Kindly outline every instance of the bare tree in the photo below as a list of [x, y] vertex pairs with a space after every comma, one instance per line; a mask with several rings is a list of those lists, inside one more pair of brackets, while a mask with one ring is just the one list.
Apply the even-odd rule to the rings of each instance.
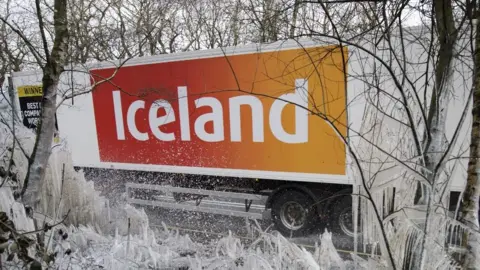
[[[28, 53], [28, 49], [24, 41], [18, 36], [14, 34], [12, 30], [3, 23], [0, 27], [0, 41], [0, 75], [3, 79], [7, 72], [14, 71], [20, 71], [25, 66], [26, 58]], [[4, 9], [5, 18], [7, 19], [12, 16], [11, 11], [12, 1], [8, 0], [5, 4]]]
[[[41, 116], [36, 130], [37, 134], [34, 147], [28, 158], [28, 171], [23, 183], [22, 189], [20, 193], [26, 204], [35, 207], [39, 199], [39, 195], [52, 145], [55, 129], [55, 114], [57, 107], [57, 100], [60, 77], [64, 71], [67, 62], [71, 61], [81, 64], [94, 57], [93, 47], [94, 41], [91, 33], [82, 29], [92, 23], [92, 16], [87, 14], [92, 8], [92, 4], [85, 6], [83, 2], [78, 6], [71, 5], [65, 0], [55, 0], [50, 7], [51, 2], [44, 2], [37, 0], [34, 6], [26, 6], [21, 9], [27, 11], [21, 16], [9, 16], [10, 12], [8, 8], [3, 11], [7, 12], [0, 15], [0, 28], [8, 32], [7, 40], [20, 40], [17, 45], [24, 44], [25, 48], [22, 52], [20, 45], [18, 46], [23, 67], [28, 66], [38, 66], [42, 71], [42, 83], [43, 97], [41, 105]], [[13, 57], [16, 51], [6, 46], [5, 54], [10, 56], [9, 68], [13, 66], [19, 68], [20, 64], [16, 64]], [[36, 25], [40, 30], [39, 34], [31, 31], [32, 26], [24, 22], [29, 19], [36, 20]], [[72, 91], [70, 95], [62, 92], [64, 99], [72, 98], [77, 94]], [[69, 18], [76, 15], [81, 22], [72, 23]], [[78, 37], [71, 35], [69, 28], [76, 28]]]
[[[468, 20], [461, 4], [455, 1], [441, 1], [421, 2], [412, 8], [421, 11], [420, 15], [425, 24], [416, 28], [405, 27], [403, 16], [412, 9], [408, 2], [389, 2], [361, 5], [361, 17], [348, 12], [360, 7], [346, 3], [350, 10], [340, 8], [341, 4], [320, 1], [310, 4], [321, 10], [321, 18], [310, 17], [311, 23], [301, 23], [294, 31], [297, 37], [304, 36], [335, 40], [340, 47], [347, 46], [360, 55], [355, 59], [363, 64], [361, 70], [345, 75], [363, 83], [365, 89], [361, 95], [366, 102], [365, 119], [366, 124], [359, 130], [349, 129], [355, 137], [360, 137], [358, 145], [348, 146], [358, 162], [355, 166], [361, 176], [362, 197], [368, 199], [365, 205], [366, 241], [381, 239], [383, 253], [393, 268], [423, 269], [447, 257], [445, 267], [457, 264], [446, 245], [448, 230], [458, 225], [448, 212], [448, 190], [453, 178], [458, 178], [456, 161], [465, 150], [464, 145], [459, 138], [468, 114], [468, 101], [461, 103], [454, 120], [449, 120], [451, 103], [460, 95], [464, 101], [471, 97], [469, 61], [464, 55], [469, 55], [473, 40], [468, 38]], [[269, 42], [279, 37], [280, 27], [277, 20], [273, 32], [269, 27], [272, 18], [264, 8], [260, 11], [256, 7], [261, 6], [250, 1], [250, 12], [259, 29], [260, 41]], [[328, 121], [330, 117], [326, 111], [312, 111]], [[478, 211], [478, 201], [470, 201], [473, 208], [467, 211]], [[456, 62], [465, 64], [461, 70], [457, 70]], [[478, 230], [469, 228], [469, 233], [478, 235]], [[371, 218], [377, 221], [379, 225], [371, 225]], [[350, 18], [354, 23], [345, 23], [345, 18]], [[392, 179], [385, 172], [399, 176]], [[318, 101], [313, 100], [311, 106], [317, 107]], [[266, 6], [270, 8], [273, 3], [266, 1]], [[464, 79], [458, 81], [459, 75]], [[350, 54], [344, 58], [351, 58]]]
[[[470, 45], [472, 41], [465, 38], [465, 26], [466, 14], [458, 11], [458, 3], [451, 1], [433, 1], [429, 3], [420, 3], [419, 8], [430, 8], [423, 18], [430, 23], [419, 28], [425, 30], [415, 34], [403, 27], [402, 16], [407, 6], [403, 3], [384, 3], [371, 10], [373, 27], [363, 27], [371, 41], [349, 40], [341, 28], [337, 28], [336, 22], [330, 14], [326, 4], [318, 3], [323, 7], [333, 34], [315, 33], [316, 36], [335, 38], [341, 45], [350, 46], [366, 53], [368, 58], [373, 58], [373, 70], [367, 68], [370, 73], [364, 75], [375, 96], [369, 102], [375, 111], [398, 123], [391, 123], [388, 128], [399, 124], [405, 128], [400, 134], [408, 136], [409, 146], [398, 153], [399, 145], [390, 146], [380, 143], [375, 136], [381, 136], [385, 127], [376, 122], [377, 127], [368, 126], [379, 132], [369, 136], [365, 143], [378, 153], [371, 157], [386, 156], [382, 164], [391, 159], [405, 169], [403, 181], [394, 180], [388, 186], [393, 187], [401, 194], [420, 194], [415, 198], [406, 195], [403, 202], [390, 203], [380, 202], [369, 207], [376, 207], [388, 217], [377, 217], [384, 227], [393, 226], [397, 232], [403, 233], [401, 242], [391, 242], [387, 239], [384, 250], [388, 253], [388, 245], [395, 244], [393, 250], [398, 253], [403, 249], [402, 261], [392, 260], [393, 268], [405, 266], [414, 269], [423, 269], [434, 261], [438, 252], [445, 253], [445, 249], [441, 244], [445, 239], [446, 232], [441, 224], [453, 222], [444, 211], [448, 192], [445, 192], [451, 181], [448, 170], [447, 161], [458, 144], [459, 131], [462, 127], [466, 117], [468, 103], [461, 105], [461, 114], [454, 125], [448, 128], [453, 130], [453, 134], [446, 135], [449, 102], [452, 98], [453, 89], [460, 86], [454, 83], [455, 61], [464, 61], [458, 57], [465, 52], [465, 44], [458, 44], [459, 39], [466, 40]], [[360, 166], [359, 170], [374, 172], [368, 182], [363, 184], [363, 191], [370, 200], [374, 200], [371, 190], [379, 190], [378, 175], [385, 168], [369, 165], [366, 167]], [[402, 231], [400, 219], [391, 224], [384, 222], [389, 221], [401, 211], [405, 212], [407, 208], [414, 209], [418, 213], [405, 215], [406, 220], [419, 219], [418, 230], [411, 232]], [[397, 197], [387, 188], [381, 188], [382, 192], [392, 200]], [[458, 93], [468, 99], [471, 95], [471, 90]], [[421, 47], [412, 51], [409, 44], [417, 44]], [[408, 243], [402, 247], [396, 245], [404, 241]], [[393, 141], [405, 141], [404, 136]], [[424, 81], [424, 85], [418, 85], [419, 80]], [[395, 91], [387, 90], [387, 85]], [[412, 177], [413, 182], [408, 181], [408, 177]]]
[[480, 29], [478, 8], [474, 0], [472, 6], [466, 8], [470, 19], [475, 19], [475, 23], [471, 23], [474, 38], [472, 41], [473, 45], [473, 73], [472, 86], [473, 90], [472, 105], [472, 121], [470, 141], [470, 154], [467, 171], [467, 178], [466, 185], [461, 202], [461, 211], [459, 217], [460, 221], [466, 224], [471, 229], [466, 231], [463, 239], [462, 239], [467, 252], [464, 256], [462, 266], [466, 269], [474, 269], [480, 265], [480, 236], [479, 213], [480, 181], [479, 177], [480, 161], [480, 149], [479, 145], [480, 141], [480, 53]]
[[22, 195], [24, 196], [26, 204], [35, 207], [36, 202], [39, 198], [38, 194], [41, 183], [43, 179], [51, 148], [55, 127], [55, 117], [57, 94], [57, 88], [67, 55], [68, 35], [67, 0], [55, 0], [54, 5], [54, 13], [53, 22], [55, 35], [51, 52], [47, 42], [44, 30], [44, 20], [40, 6], [40, 0], [36, 1], [38, 21], [44, 46], [45, 56], [48, 58], [44, 66], [42, 66], [43, 72], [42, 86], [43, 90], [42, 111], [38, 129], [34, 148], [29, 160], [29, 169], [22, 190]]

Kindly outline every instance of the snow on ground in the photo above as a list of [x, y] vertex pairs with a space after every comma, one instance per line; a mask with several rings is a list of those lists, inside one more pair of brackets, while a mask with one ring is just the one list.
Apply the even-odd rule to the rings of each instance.
[[[58, 224], [44, 234], [44, 242], [48, 255], [52, 255], [53, 261], [48, 265], [54, 269], [112, 269], [116, 270], [131, 269], [353, 269], [353, 260], [343, 261], [335, 249], [329, 232], [323, 233], [319, 239], [320, 244], [313, 253], [292, 243], [279, 234], [259, 231], [259, 238], [248, 245], [243, 245], [239, 238], [231, 234], [209, 244], [194, 243], [187, 234], [183, 235], [166, 227], [161, 230], [152, 230], [147, 216], [143, 210], [124, 203], [110, 207], [109, 202], [96, 191], [93, 182], [85, 179], [82, 172], [74, 170], [68, 152], [68, 145], [63, 143], [53, 147], [42, 189], [41, 204], [32, 215], [38, 221], [37, 228], [43, 228], [45, 223], [51, 225], [59, 223], [64, 219], [64, 224]], [[12, 153], [13, 140], [11, 118], [7, 110], [0, 110], [0, 166], [6, 174], [0, 178], [0, 212], [6, 219], [0, 219], [1, 225], [10, 224], [10, 227], [0, 227], [0, 265], [8, 269], [22, 269], [24, 265], [17, 255], [12, 256], [17, 250], [17, 241], [10, 239], [9, 228], [14, 227], [15, 237], [24, 236], [36, 241], [36, 233], [27, 233], [35, 231], [34, 220], [26, 214], [24, 205], [14, 200], [14, 192], [21, 185], [26, 173], [28, 163], [23, 151], [28, 154], [33, 147], [34, 139], [33, 133], [17, 123], [15, 129], [16, 143]], [[352, 256], [358, 264], [356, 269], [374, 269], [380, 267], [372, 260], [368, 261]], [[35, 245], [28, 247], [28, 255], [43, 263], [46, 268], [45, 253], [35, 252]]]

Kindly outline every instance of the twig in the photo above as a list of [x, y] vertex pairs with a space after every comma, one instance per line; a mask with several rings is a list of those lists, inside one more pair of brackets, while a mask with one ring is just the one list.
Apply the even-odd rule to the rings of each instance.
[[39, 232], [44, 231], [47, 229], [50, 229], [59, 225], [63, 223], [66, 219], [71, 211], [70, 209], [69, 209], [62, 220], [52, 225], [45, 224], [48, 225], [43, 227], [45, 228], [35, 230], [35, 231], [26, 232], [18, 235], [19, 236], [35, 233]]

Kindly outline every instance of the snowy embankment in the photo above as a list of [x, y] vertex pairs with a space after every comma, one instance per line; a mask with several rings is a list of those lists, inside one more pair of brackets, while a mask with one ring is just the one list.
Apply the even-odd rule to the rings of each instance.
[[[14, 134], [8, 110], [0, 110], [0, 131], [0, 265], [7, 269], [24, 269], [27, 258], [33, 258], [45, 267], [49, 265], [55, 269], [244, 269], [346, 269], [353, 268], [353, 261], [342, 261], [332, 244], [330, 233], [326, 232], [319, 239], [320, 245], [312, 253], [290, 242], [279, 234], [260, 232], [260, 237], [250, 245], [244, 246], [239, 239], [231, 235], [209, 245], [194, 243], [189, 237], [167, 229], [154, 231], [150, 228], [148, 218], [143, 209], [138, 209], [125, 203], [110, 207], [108, 201], [96, 191], [93, 182], [87, 181], [81, 171], [75, 171], [69, 157], [67, 143], [62, 143], [53, 147], [42, 189], [41, 203], [31, 216], [26, 211], [24, 205], [14, 199], [14, 194], [21, 185], [27, 171], [28, 161], [25, 154], [31, 153], [34, 142], [34, 134], [17, 122]], [[374, 269], [365, 261], [357, 257], [357, 262], [365, 269]], [[39, 235], [43, 237], [43, 248], [36, 249]]]

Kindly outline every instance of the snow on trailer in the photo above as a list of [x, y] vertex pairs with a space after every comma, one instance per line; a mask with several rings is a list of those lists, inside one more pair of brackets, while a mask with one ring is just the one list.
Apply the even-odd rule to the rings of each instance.
[[[57, 116], [60, 137], [71, 143], [73, 165], [95, 172], [99, 170], [120, 170], [132, 179], [141, 172], [158, 172], [145, 181], [133, 181], [126, 184], [130, 203], [255, 218], [266, 218], [270, 212], [277, 229], [284, 234], [297, 236], [304, 235], [317, 224], [329, 224], [332, 229], [339, 229], [348, 236], [353, 236], [352, 208], [355, 215], [356, 204], [350, 195], [356, 186], [353, 168], [343, 140], [359, 146], [359, 138], [351, 135], [352, 131], [359, 131], [365, 127], [366, 100], [360, 94], [366, 86], [364, 79], [374, 73], [374, 66], [361, 63], [370, 56], [357, 47], [347, 46], [340, 50], [337, 42], [305, 40], [179, 53], [130, 59], [119, 67], [120, 61], [96, 63], [72, 68], [73, 72], [66, 72], [62, 75]], [[42, 73], [34, 72], [14, 73], [14, 86], [39, 85]], [[422, 60], [415, 53], [419, 46], [411, 42], [409, 46], [409, 57]], [[458, 190], [464, 185], [458, 176], [451, 187]], [[395, 173], [390, 170], [377, 174], [386, 179]], [[448, 116], [454, 119], [460, 113], [454, 111]], [[385, 90], [393, 82], [384, 81]], [[384, 145], [390, 142], [385, 140], [377, 142]], [[397, 123], [391, 123], [393, 132]]]

